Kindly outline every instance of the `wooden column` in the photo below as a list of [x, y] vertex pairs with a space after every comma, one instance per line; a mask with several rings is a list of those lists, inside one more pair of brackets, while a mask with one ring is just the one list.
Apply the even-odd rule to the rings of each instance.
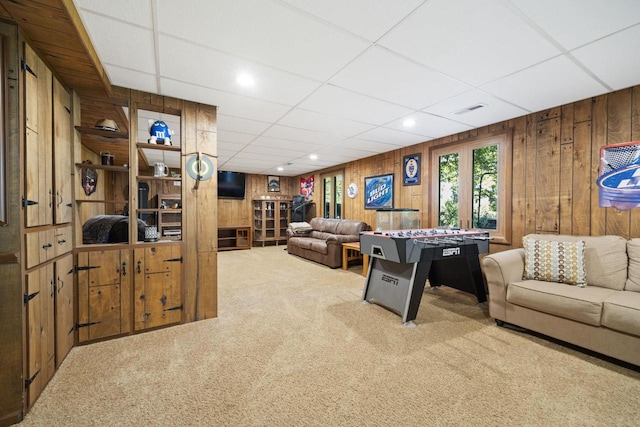
[[[183, 202], [183, 238], [185, 253], [185, 310], [186, 322], [217, 317], [217, 182], [217, 138], [216, 107], [184, 101], [181, 124], [185, 143], [182, 162], [183, 178], [182, 198]], [[213, 161], [215, 169], [211, 178], [205, 181], [198, 182], [189, 176], [186, 165], [187, 161], [199, 153]]]

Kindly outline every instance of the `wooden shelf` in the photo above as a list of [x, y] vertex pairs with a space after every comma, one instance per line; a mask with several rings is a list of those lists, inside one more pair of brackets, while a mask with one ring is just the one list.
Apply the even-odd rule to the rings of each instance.
[[168, 213], [181, 213], [182, 209], [161, 208], [139, 208], [138, 207], [137, 212], [142, 213], [153, 213], [157, 212]]
[[94, 199], [78, 199], [77, 198], [76, 203], [94, 203], [115, 204], [126, 204], [129, 203], [125, 200], [114, 200]]
[[240, 226], [238, 227], [222, 227], [218, 228], [218, 251], [238, 249], [250, 249], [252, 245], [252, 235], [250, 226]]
[[138, 175], [140, 176], [136, 176], [136, 179], [140, 181], [152, 180], [157, 181], [181, 181], [182, 177], [158, 177], [142, 175]]
[[171, 151], [180, 152], [182, 147], [178, 146], [168, 146], [161, 144], [152, 144], [145, 142], [139, 142], [135, 145], [140, 149], [149, 149], [158, 150]]
[[127, 132], [112, 131], [96, 128], [87, 127], [79, 126], [75, 126], [75, 129], [82, 133], [82, 134], [98, 136], [110, 139], [123, 139], [128, 140], [129, 136]]
[[76, 163], [74, 164], [78, 167], [92, 169], [97, 169], [113, 171], [118, 172], [129, 172], [129, 168], [121, 166], [107, 165], [98, 164], [80, 163]]

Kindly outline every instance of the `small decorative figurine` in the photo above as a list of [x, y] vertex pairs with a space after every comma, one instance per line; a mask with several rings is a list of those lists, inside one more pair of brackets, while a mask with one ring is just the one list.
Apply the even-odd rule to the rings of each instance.
[[151, 144], [158, 144], [171, 145], [171, 137], [174, 133], [168, 126], [164, 121], [149, 119], [149, 129], [150, 137], [148, 141]]

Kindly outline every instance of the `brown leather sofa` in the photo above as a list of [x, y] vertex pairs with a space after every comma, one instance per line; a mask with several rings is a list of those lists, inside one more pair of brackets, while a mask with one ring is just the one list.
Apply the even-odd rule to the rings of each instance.
[[353, 242], [359, 242], [360, 238], [360, 232], [368, 230], [368, 225], [363, 222], [354, 220], [321, 218], [315, 217], [310, 222], [312, 230], [301, 233], [296, 233], [291, 229], [287, 230], [288, 241], [287, 242], [287, 249], [290, 254], [299, 256], [328, 266], [332, 268], [336, 268], [342, 266], [342, 243]]

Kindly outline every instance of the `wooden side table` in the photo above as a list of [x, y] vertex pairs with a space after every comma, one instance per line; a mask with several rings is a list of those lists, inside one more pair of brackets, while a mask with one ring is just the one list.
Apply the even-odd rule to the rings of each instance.
[[348, 268], [348, 262], [355, 259], [362, 259], [363, 270], [362, 275], [366, 277], [368, 270], [369, 258], [369, 254], [362, 254], [360, 251], [360, 242], [351, 242], [347, 243], [342, 243], [342, 268], [346, 271]]

